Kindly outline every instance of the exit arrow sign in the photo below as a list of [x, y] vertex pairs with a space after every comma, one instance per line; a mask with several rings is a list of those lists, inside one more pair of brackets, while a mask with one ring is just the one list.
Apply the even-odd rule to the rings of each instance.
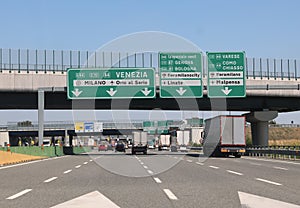
[[229, 98], [246, 97], [246, 90], [245, 67], [245, 52], [207, 52], [208, 81], [207, 85], [208, 87], [208, 98]]
[[155, 72], [153, 68], [113, 68], [109, 69], [101, 68], [96, 68], [94, 69], [68, 69], [67, 74], [67, 93], [69, 99], [104, 99], [133, 98], [153, 98], [156, 96], [155, 85]]

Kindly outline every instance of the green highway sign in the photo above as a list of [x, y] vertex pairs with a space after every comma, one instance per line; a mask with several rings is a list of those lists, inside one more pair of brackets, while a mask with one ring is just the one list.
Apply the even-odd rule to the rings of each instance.
[[245, 52], [207, 52], [208, 82], [207, 87], [208, 85], [208, 98], [230, 98], [245, 97], [246, 95], [245, 65]]
[[155, 87], [155, 73], [154, 69], [150, 68], [112, 68], [108, 69], [100, 68], [95, 69], [68, 69], [67, 74], [67, 94], [69, 99], [103, 99], [126, 98], [153, 98], [156, 96]]
[[159, 52], [159, 57], [160, 79], [160, 98], [199, 98], [203, 97], [202, 76], [202, 55], [199, 51], [199, 53], [194, 52], [170, 53]]

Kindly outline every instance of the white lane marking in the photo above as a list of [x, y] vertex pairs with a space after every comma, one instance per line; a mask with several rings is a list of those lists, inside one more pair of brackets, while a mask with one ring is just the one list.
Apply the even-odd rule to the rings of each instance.
[[174, 158], [175, 159], [177, 159], [176, 155]]
[[154, 177], [154, 181], [155, 179], [156, 183], [160, 183], [159, 184], [163, 182], [158, 178]]
[[168, 189], [163, 189], [163, 190], [168, 197], [169, 199], [174, 200], [178, 200], [178, 198]]
[[90, 208], [94, 207], [113, 208], [121, 208], [113, 202], [108, 198], [99, 192], [98, 191], [94, 191], [94, 192], [89, 193], [71, 200], [55, 206], [51, 207], [52, 208], [77, 208], [81, 207]]
[[75, 168], [80, 168], [81, 166], [82, 165], [79, 165], [75, 166]]
[[252, 158], [244, 157], [241, 159], [251, 160], [262, 161], [267, 162], [282, 163], [289, 164], [300, 165], [300, 163], [298, 162], [291, 162], [278, 160], [266, 159]]
[[94, 160], [89, 160], [91, 162]]
[[0, 167], [0, 171], [2, 169], [6, 169], [15, 167], [22, 166], [30, 164], [42, 162], [46, 161], [59, 159], [68, 157], [70, 156], [63, 156], [59, 157], [56, 157], [44, 159], [32, 161], [24, 163], [17, 164], [5, 166], [4, 167]]
[[228, 172], [233, 174], [242, 176], [244, 174], [230, 170], [225, 170]]
[[277, 200], [272, 199], [256, 195], [246, 193], [242, 192], [238, 192], [238, 193], [242, 207], [253, 208], [263, 208], [267, 207], [278, 208], [300, 208], [300, 206], [298, 205], [288, 203]]
[[95, 158], [94, 159], [94, 160], [99, 159], [103, 156], [99, 156]]
[[142, 165], [144, 165], [144, 163], [142, 162], [139, 163]]
[[219, 169], [219, 167], [215, 166], [208, 166], [211, 168], [215, 169]]
[[288, 170], [288, 168], [279, 167], [277, 166], [272, 167], [275, 169], [284, 170]]
[[256, 180], [267, 183], [279, 186], [283, 185], [282, 184], [275, 182], [263, 179], [259, 178], [256, 178]]
[[150, 170], [147, 170], [149, 174], [153, 174], [154, 173]]
[[11, 200], [15, 199], [33, 190], [31, 189], [26, 189], [18, 193], [7, 198], [5, 199]]
[[142, 166], [146, 169], [148, 169], [148, 167], [146, 166]]
[[72, 170], [71, 169], [66, 171], [65, 170], [64, 174], [67, 174], [71, 172]]
[[186, 161], [191, 163], [192, 162], [194, 161], [190, 160], [186, 160]]
[[57, 177], [53, 177], [51, 178], [50, 178], [44, 181], [44, 183], [48, 183], [57, 179]]
[[199, 165], [205, 165], [203, 163], [197, 162], [195, 163]]
[[252, 165], [261, 166], [261, 164], [257, 163], [249, 163]]
[[89, 163], [87, 162], [82, 163], [85, 165]]

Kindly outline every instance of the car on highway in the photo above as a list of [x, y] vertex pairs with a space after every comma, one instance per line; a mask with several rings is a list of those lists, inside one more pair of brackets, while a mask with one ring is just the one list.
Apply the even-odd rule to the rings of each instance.
[[125, 145], [123, 142], [117, 142], [116, 146], [115, 147], [115, 151], [118, 152], [126, 152]]
[[106, 142], [101, 142], [98, 147], [98, 151], [107, 151], [108, 149], [108, 143]]

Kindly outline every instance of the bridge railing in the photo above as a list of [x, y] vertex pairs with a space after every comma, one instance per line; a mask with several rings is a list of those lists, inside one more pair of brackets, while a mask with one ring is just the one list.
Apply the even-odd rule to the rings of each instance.
[[275, 159], [286, 159], [293, 160], [300, 159], [300, 146], [247, 146], [245, 156], [263, 157]]
[[[158, 52], [146, 52], [142, 53], [122, 52], [79, 51], [67, 50], [40, 50], [18, 49], [4, 49], [0, 48], [0, 72], [7, 71], [11, 72], [16, 71], [21, 72], [25, 71], [29, 73], [30, 71], [39, 72], [59, 72], [63, 73], [67, 71], [68, 68], [107, 68], [114, 67], [119, 68], [130, 67], [134, 68], [139, 67], [149, 67], [157, 69], [158, 73]], [[259, 58], [252, 58], [246, 57], [246, 78], [261, 79], [296, 79], [300, 78], [300, 60], [292, 59], [281, 59]], [[207, 75], [206, 67], [207, 63], [203, 60], [204, 69], [203, 76], [206, 77]]]

